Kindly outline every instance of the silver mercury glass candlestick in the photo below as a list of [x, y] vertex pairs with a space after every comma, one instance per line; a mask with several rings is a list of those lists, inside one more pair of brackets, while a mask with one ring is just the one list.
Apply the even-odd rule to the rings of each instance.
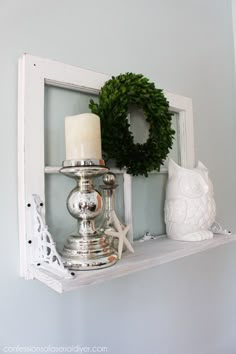
[[100, 231], [96, 230], [94, 222], [96, 217], [102, 212], [103, 202], [102, 197], [98, 191], [93, 188], [92, 178], [96, 176], [102, 175], [108, 171], [103, 160], [69, 160], [63, 162], [63, 166], [60, 170], [61, 173], [76, 180], [77, 185], [70, 193], [67, 199], [67, 209], [72, 216], [78, 220], [78, 232], [69, 236], [61, 253], [63, 260], [65, 266], [72, 270], [86, 270], [99, 269], [111, 266], [117, 262], [118, 258], [117, 253], [111, 245], [109, 241], [109, 237]]

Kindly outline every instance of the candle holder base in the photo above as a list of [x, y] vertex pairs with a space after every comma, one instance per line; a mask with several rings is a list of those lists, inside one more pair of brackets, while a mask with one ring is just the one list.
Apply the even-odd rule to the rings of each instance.
[[110, 245], [107, 237], [102, 234], [97, 233], [92, 236], [85, 237], [77, 235], [73, 235], [69, 236], [67, 240], [61, 253], [63, 260], [64, 266], [69, 268], [71, 270], [91, 270], [105, 268], [111, 266], [116, 263], [118, 259], [118, 255]]

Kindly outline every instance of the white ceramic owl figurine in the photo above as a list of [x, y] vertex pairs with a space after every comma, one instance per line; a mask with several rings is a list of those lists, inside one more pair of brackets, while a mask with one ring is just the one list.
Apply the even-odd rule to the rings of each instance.
[[213, 233], [210, 229], [215, 220], [216, 214], [216, 208], [213, 193], [213, 187], [208, 175], [208, 169], [200, 162], [198, 162], [197, 167], [192, 169], [183, 168], [170, 159], [168, 167], [168, 179], [166, 192], [165, 211], [165, 219], [167, 236], [172, 239], [186, 241], [199, 241], [212, 238], [213, 237]]

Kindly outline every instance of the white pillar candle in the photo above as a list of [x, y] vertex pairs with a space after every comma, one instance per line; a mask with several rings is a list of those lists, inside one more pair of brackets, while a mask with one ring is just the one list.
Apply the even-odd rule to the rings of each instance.
[[96, 159], [102, 159], [101, 142], [100, 118], [96, 115], [91, 113], [85, 113], [77, 115], [65, 117], [65, 134], [66, 156], [66, 160]]

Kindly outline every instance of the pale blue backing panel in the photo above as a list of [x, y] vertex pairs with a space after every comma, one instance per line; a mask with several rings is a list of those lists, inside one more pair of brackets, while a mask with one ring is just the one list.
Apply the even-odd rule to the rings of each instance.
[[133, 197], [132, 201], [133, 209], [133, 225], [134, 239], [137, 239], [143, 236], [145, 232], [150, 232], [153, 234], [161, 234], [165, 233], [164, 215], [163, 209], [164, 205], [165, 193], [165, 189], [167, 178], [167, 174], [150, 174], [148, 178], [142, 177], [137, 177], [133, 178], [132, 191]]

